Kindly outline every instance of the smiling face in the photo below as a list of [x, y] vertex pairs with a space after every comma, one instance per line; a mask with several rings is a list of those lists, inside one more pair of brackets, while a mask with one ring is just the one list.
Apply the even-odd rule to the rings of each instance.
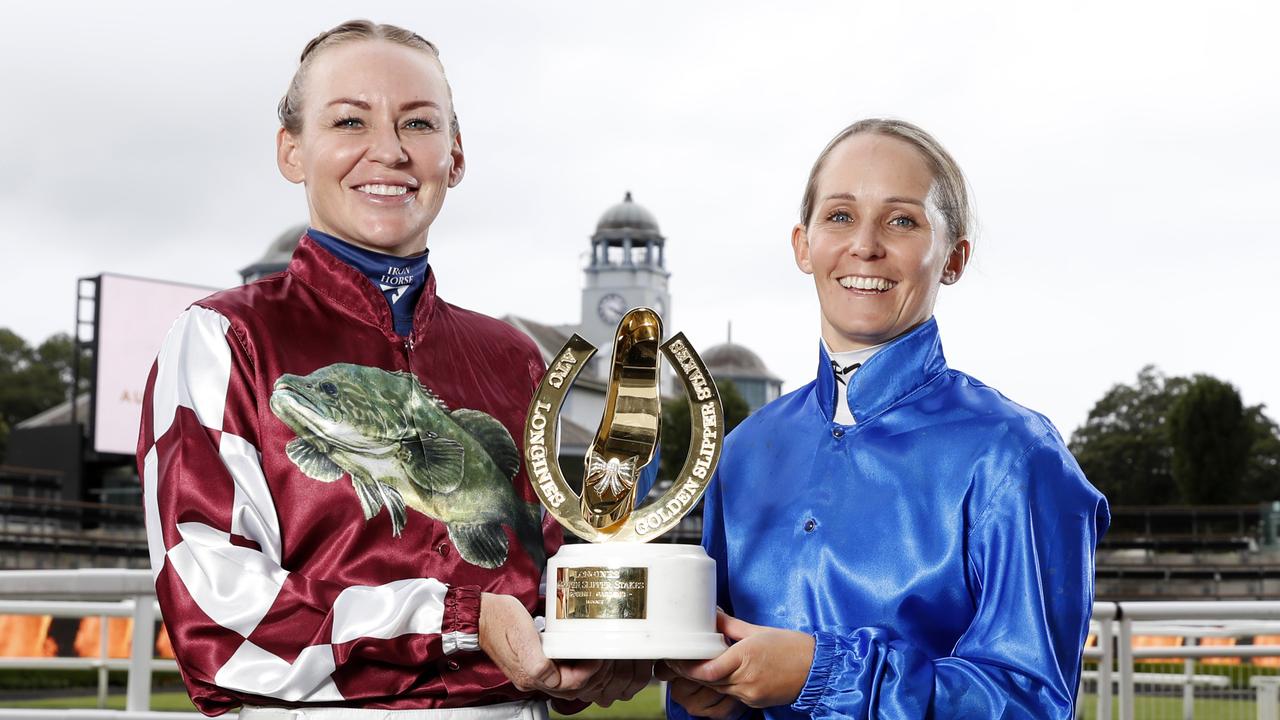
[[796, 225], [791, 239], [799, 269], [813, 275], [821, 308], [823, 338], [833, 351], [841, 352], [879, 345], [904, 333], [931, 317], [939, 285], [958, 281], [969, 256], [969, 240], [949, 241], [948, 228], [933, 198], [934, 176], [922, 155], [906, 141], [875, 133], [860, 133], [847, 138], [832, 150], [817, 178], [815, 205], [806, 225]]
[[312, 227], [369, 249], [403, 257], [425, 250], [428, 230], [441, 208], [447, 190], [463, 178], [464, 160], [460, 135], [450, 131], [452, 103], [440, 63], [424, 51], [381, 40], [359, 40], [324, 49], [308, 68], [303, 88], [302, 130], [296, 135], [282, 128], [278, 135], [278, 165], [288, 180], [305, 184]]

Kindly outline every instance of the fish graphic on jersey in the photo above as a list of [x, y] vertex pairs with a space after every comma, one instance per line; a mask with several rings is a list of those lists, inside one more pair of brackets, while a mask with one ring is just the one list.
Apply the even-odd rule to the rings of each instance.
[[508, 557], [508, 538], [502, 526], [511, 527], [522, 546], [539, 567], [546, 560], [540, 531], [541, 507], [518, 498], [511, 483], [520, 468], [520, 453], [506, 428], [489, 414], [469, 409], [451, 410], [410, 373], [343, 363], [326, 366], [306, 376], [283, 374], [275, 383], [269, 404], [274, 414], [298, 435], [286, 445], [286, 455], [307, 477], [331, 483], [348, 474], [367, 522], [385, 508], [390, 515], [393, 536], [399, 536], [408, 520], [406, 506], [446, 524], [451, 540], [465, 561], [484, 568], [498, 568]]

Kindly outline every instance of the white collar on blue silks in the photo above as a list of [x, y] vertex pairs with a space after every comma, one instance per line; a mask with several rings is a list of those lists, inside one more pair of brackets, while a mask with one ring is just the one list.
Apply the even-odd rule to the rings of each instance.
[[823, 346], [830, 360], [835, 377], [835, 422], [844, 425], [855, 425], [855, 419], [849, 406], [847, 390], [849, 380], [860, 367], [889, 343], [885, 343], [857, 350], [841, 352], [834, 352], [823, 338], [822, 341]]

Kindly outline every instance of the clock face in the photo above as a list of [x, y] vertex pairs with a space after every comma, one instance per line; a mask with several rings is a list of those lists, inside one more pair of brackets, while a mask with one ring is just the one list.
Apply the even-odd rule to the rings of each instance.
[[610, 293], [601, 298], [598, 304], [597, 311], [600, 318], [604, 323], [618, 323], [629, 308], [625, 299], [621, 295]]

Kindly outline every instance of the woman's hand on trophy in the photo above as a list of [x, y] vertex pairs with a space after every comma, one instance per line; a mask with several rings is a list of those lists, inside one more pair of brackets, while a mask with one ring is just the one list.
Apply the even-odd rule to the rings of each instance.
[[582, 662], [597, 668], [591, 681], [574, 693], [572, 699], [555, 697], [560, 691], [552, 691], [551, 708], [563, 715], [571, 715], [580, 712], [593, 703], [606, 707], [617, 701], [629, 700], [649, 683], [653, 676], [654, 663], [650, 661], [619, 660], [615, 661], [563, 661], [557, 664], [563, 675], [583, 667]]
[[617, 701], [629, 700], [649, 683], [653, 676], [653, 661], [629, 660], [562, 660], [555, 663], [561, 674], [562, 679], [560, 688], [546, 691], [550, 696], [596, 704], [606, 707]]
[[655, 668], [655, 675], [658, 679], [667, 681], [669, 696], [692, 716], [713, 718], [724, 720], [740, 716], [747, 708], [744, 704], [735, 698], [703, 684], [680, 676], [669, 666], [676, 661], [669, 661]]
[[555, 698], [598, 703], [606, 707], [616, 701], [630, 699], [652, 679], [653, 661], [616, 660], [612, 661], [591, 660], [551, 661], [543, 652], [539, 634], [527, 609], [513, 596], [482, 592], [479, 624], [479, 645], [514, 685], [522, 691], [542, 692]]
[[602, 674], [604, 662], [598, 660], [555, 663], [544, 655], [538, 631], [527, 609], [513, 596], [482, 592], [479, 625], [479, 646], [519, 690], [530, 692], [543, 692], [556, 698], [594, 700], [609, 680], [609, 676]]
[[[729, 649], [714, 659], [701, 661], [667, 661], [667, 665], [684, 680], [699, 684], [717, 693], [734, 698], [751, 707], [758, 708], [790, 704], [795, 701], [803, 687], [812, 664], [815, 642], [810, 634], [751, 624], [717, 611], [717, 629], [733, 642]], [[705, 703], [714, 700], [713, 696], [701, 694], [690, 701]], [[694, 692], [682, 686], [681, 691], [693, 698]], [[694, 714], [699, 714], [686, 706]]]
[[650, 683], [653, 676], [654, 662], [646, 660], [613, 660], [605, 662], [601, 672], [602, 683], [593, 699], [594, 703], [608, 708], [613, 702], [629, 700]]
[[562, 680], [559, 667], [543, 653], [539, 634], [527, 609], [513, 596], [482, 592], [478, 626], [479, 646], [517, 688], [523, 691], [536, 691], [549, 692], [561, 687]]

